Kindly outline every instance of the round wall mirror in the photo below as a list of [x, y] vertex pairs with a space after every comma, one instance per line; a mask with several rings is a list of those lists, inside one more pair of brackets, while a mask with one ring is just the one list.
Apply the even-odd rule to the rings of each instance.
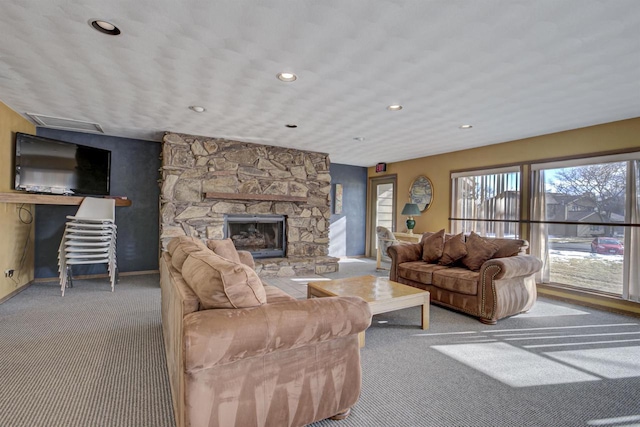
[[411, 203], [417, 204], [421, 212], [427, 210], [430, 206], [432, 202], [433, 196], [433, 187], [431, 182], [426, 176], [420, 176], [414, 180], [410, 188], [410, 195]]

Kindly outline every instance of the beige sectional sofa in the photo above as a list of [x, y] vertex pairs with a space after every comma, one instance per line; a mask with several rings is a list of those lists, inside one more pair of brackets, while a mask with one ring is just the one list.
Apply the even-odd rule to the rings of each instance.
[[394, 245], [388, 248], [388, 253], [392, 260], [390, 275], [391, 280], [429, 291], [431, 295], [431, 302], [476, 317], [482, 322], [488, 324], [495, 324], [499, 319], [527, 311], [532, 307], [536, 300], [535, 273], [541, 269], [542, 263], [539, 259], [525, 253], [528, 246], [528, 241], [517, 239], [485, 238], [472, 233], [467, 238], [461, 234], [455, 236], [447, 235], [441, 230], [437, 233], [424, 233], [420, 243]]
[[344, 297], [297, 300], [275, 287], [264, 285], [252, 269], [253, 259], [246, 253], [238, 253], [224, 241], [208, 241], [211, 249], [197, 239], [182, 236], [171, 241], [160, 259], [163, 334], [177, 426], [217, 426], [268, 427], [301, 426], [333, 416], [344, 417], [360, 397], [361, 373], [358, 333], [370, 326], [371, 312], [366, 302], [357, 297]]

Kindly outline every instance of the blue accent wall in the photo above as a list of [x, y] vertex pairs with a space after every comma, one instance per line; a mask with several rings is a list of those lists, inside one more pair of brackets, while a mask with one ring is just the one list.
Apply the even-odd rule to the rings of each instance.
[[[37, 135], [44, 137], [83, 145], [111, 150], [111, 195], [128, 197], [133, 203], [128, 207], [116, 207], [117, 243], [116, 253], [119, 272], [154, 270], [158, 270], [159, 236], [159, 176], [161, 144], [157, 142], [41, 128], [37, 128]], [[57, 257], [67, 215], [74, 215], [78, 206], [37, 205], [35, 211], [35, 278], [58, 277]], [[73, 275], [101, 274], [106, 273], [106, 264], [73, 266]]]
[[[363, 256], [365, 252], [366, 220], [367, 168], [355, 166], [332, 163], [330, 167], [331, 181], [331, 207], [329, 255], [334, 257], [353, 256]], [[343, 209], [341, 214], [335, 214], [335, 184], [341, 184], [343, 188]]]

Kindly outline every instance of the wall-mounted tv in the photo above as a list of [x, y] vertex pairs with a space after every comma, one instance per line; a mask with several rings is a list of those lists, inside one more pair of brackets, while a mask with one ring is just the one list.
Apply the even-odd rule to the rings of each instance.
[[15, 189], [29, 192], [76, 195], [110, 195], [110, 176], [111, 152], [107, 150], [74, 144], [22, 133], [16, 133], [15, 149]]

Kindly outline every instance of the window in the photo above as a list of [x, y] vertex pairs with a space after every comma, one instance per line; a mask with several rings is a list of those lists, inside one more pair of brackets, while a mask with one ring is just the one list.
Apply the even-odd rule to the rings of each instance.
[[452, 231], [456, 233], [473, 231], [483, 236], [500, 237], [519, 237], [521, 178], [520, 166], [496, 169], [456, 173], [452, 173]]
[[539, 282], [558, 283], [592, 291], [605, 293], [637, 301], [640, 293], [640, 276], [637, 264], [638, 251], [640, 246], [638, 176], [639, 153], [634, 153], [532, 165], [532, 206], [531, 251], [545, 261]]
[[[452, 207], [451, 230], [455, 233], [474, 231], [484, 236], [507, 237], [520, 237], [520, 224], [529, 225], [528, 235], [521, 237], [530, 240], [530, 253], [543, 260], [543, 267], [536, 277], [537, 283], [557, 283], [592, 292], [604, 293], [640, 303], [640, 183], [640, 152], [541, 163], [530, 165], [529, 188], [521, 188], [521, 171], [520, 166], [452, 173]], [[521, 197], [528, 202], [530, 213], [529, 218], [521, 212]]]

